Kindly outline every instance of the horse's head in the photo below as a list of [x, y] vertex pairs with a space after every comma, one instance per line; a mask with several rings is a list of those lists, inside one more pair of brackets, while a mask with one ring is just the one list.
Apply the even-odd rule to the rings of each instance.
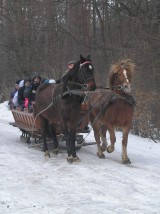
[[87, 90], [94, 90], [96, 89], [96, 85], [94, 75], [94, 70], [93, 66], [91, 62], [90, 55], [87, 56], [87, 58], [84, 58], [81, 54], [80, 57], [80, 61], [78, 75], [79, 80]]
[[110, 75], [110, 84], [111, 90], [116, 92], [119, 93], [130, 93], [131, 91], [131, 86], [132, 72], [134, 71], [135, 65], [130, 61], [132, 60], [123, 60], [119, 62], [112, 65]]
[[80, 56], [80, 60], [75, 63], [73, 67], [63, 78], [63, 92], [67, 87], [69, 82], [69, 88], [72, 89], [79, 89], [94, 90], [96, 89], [96, 85], [94, 77], [94, 70], [89, 54], [85, 59], [81, 54]]

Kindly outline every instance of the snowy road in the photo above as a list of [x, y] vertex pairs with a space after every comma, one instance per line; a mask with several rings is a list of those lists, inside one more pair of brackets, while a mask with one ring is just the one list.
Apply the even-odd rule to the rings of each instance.
[[[117, 133], [117, 140], [115, 152], [111, 154], [105, 153], [106, 159], [99, 159], [96, 155], [96, 145], [84, 147], [77, 153], [81, 160], [81, 163], [67, 164], [66, 159], [67, 155], [65, 149], [61, 150], [58, 156], [51, 155], [51, 159], [45, 159], [43, 153], [35, 149], [29, 149], [27, 144], [20, 142], [19, 138], [20, 134], [19, 130], [9, 125], [9, 122], [13, 121], [11, 113], [7, 108], [7, 102], [0, 104], [0, 197], [0, 213], [8, 214], [86, 214], [160, 214], [160, 142], [156, 144], [146, 139], [131, 135], [129, 135], [128, 155], [131, 160], [132, 164], [127, 166], [121, 163], [121, 132]], [[87, 141], [94, 141], [93, 132], [87, 137]]]

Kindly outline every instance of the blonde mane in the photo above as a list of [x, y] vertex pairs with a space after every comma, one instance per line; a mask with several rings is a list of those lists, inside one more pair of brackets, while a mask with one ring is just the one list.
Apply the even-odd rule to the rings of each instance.
[[127, 60], [122, 60], [116, 63], [115, 63], [112, 65], [111, 66], [109, 73], [109, 85], [110, 87], [113, 86], [113, 80], [115, 75], [121, 68], [126, 69], [130, 72], [130, 76], [132, 77], [133, 72], [134, 74], [135, 69], [135, 65], [132, 61], [131, 59], [125, 59]]

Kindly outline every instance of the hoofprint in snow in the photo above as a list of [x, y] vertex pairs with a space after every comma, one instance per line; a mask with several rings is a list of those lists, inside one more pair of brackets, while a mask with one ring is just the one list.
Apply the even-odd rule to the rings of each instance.
[[[77, 153], [82, 162], [78, 163], [68, 164], [66, 160], [67, 154], [65, 149], [60, 150], [59, 156], [51, 155], [51, 158], [45, 160], [44, 153], [33, 148], [28, 149], [28, 144], [20, 142], [20, 131], [16, 128], [8, 124], [14, 121], [10, 110], [8, 108], [6, 101], [0, 105], [0, 198], [0, 213], [9, 214], [83, 214], [150, 214], [160, 214], [160, 142], [156, 143], [146, 139], [129, 134], [128, 155], [132, 163], [131, 165], [123, 165], [121, 162], [121, 132], [116, 133], [117, 139], [115, 150], [112, 154], [105, 153], [107, 159], [99, 159], [96, 155], [96, 145], [84, 147]], [[92, 131], [85, 141], [90, 142], [94, 141], [93, 133]]]

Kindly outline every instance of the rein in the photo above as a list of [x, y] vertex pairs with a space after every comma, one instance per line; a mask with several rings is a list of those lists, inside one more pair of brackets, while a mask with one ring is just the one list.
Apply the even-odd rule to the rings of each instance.
[[124, 87], [121, 85], [117, 85], [119, 86], [113, 86], [102, 88], [104, 89], [108, 89], [108, 90], [112, 88], [118, 88], [118, 90], [122, 90]]
[[86, 83], [84, 84], [77, 83], [72, 81], [68, 81], [68, 83], [73, 85], [82, 86], [80, 87], [86, 89], [87, 88], [87, 84]]

